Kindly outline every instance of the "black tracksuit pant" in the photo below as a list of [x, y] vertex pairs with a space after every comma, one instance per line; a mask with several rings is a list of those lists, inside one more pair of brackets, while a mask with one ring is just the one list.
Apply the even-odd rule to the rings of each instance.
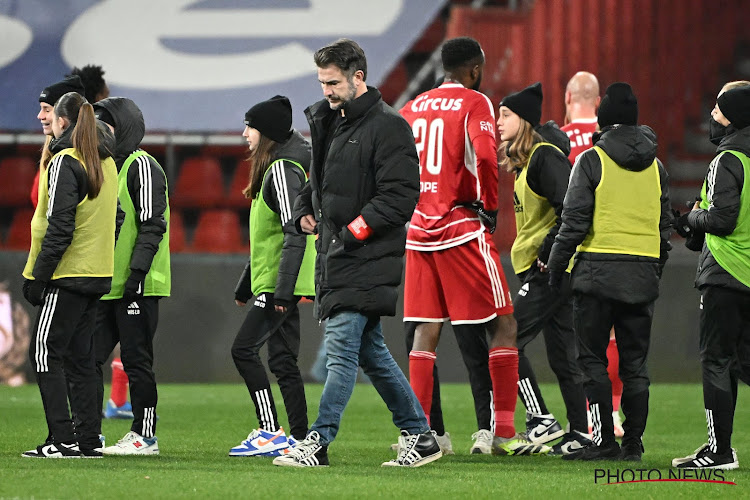
[[527, 271], [519, 275], [523, 283], [514, 300], [514, 314], [517, 324], [517, 343], [519, 355], [519, 395], [529, 413], [545, 415], [549, 413], [540, 390], [530, 361], [525, 354], [525, 347], [543, 331], [548, 361], [557, 378], [566, 409], [571, 430], [588, 433], [586, 409], [586, 399], [583, 386], [583, 374], [578, 363], [572, 313], [573, 308], [569, 285], [570, 277], [569, 273], [564, 273], [563, 284], [560, 291], [553, 291], [548, 284], [548, 273], [542, 273], [535, 265]]
[[[91, 449], [99, 447], [100, 421], [101, 407], [96, 406], [96, 384], [93, 340], [96, 306], [99, 296], [83, 295], [51, 285], [47, 289], [44, 302], [37, 315], [33, 331], [34, 335], [29, 347], [29, 356], [40, 390], [49, 432], [53, 442], [73, 443], [77, 441], [82, 449]], [[70, 397], [70, 408], [77, 417], [74, 425], [68, 405], [68, 382], [71, 386]]]
[[611, 385], [607, 370], [608, 361], [606, 353], [611, 328], [614, 327], [619, 356], [619, 375], [623, 383], [622, 409], [625, 416], [623, 444], [639, 441], [645, 429], [648, 415], [649, 387], [650, 383], [647, 368], [647, 357], [649, 348], [654, 302], [630, 304], [584, 293], [573, 292], [573, 317], [579, 352], [579, 363], [586, 377], [585, 388], [591, 411], [593, 427], [593, 441], [598, 445], [607, 445], [615, 441], [612, 413], [612, 402]]
[[700, 319], [700, 354], [702, 367], [704, 403], [708, 428], [709, 445], [714, 453], [723, 454], [730, 452], [733, 421], [735, 411], [739, 378], [750, 373], [750, 359], [740, 355], [744, 346], [750, 345], [750, 294], [723, 287], [707, 286], [701, 290], [702, 309]]
[[279, 429], [277, 413], [267, 374], [259, 355], [260, 348], [267, 342], [268, 346], [268, 365], [271, 372], [276, 376], [286, 409], [290, 428], [289, 433], [299, 440], [304, 439], [308, 430], [307, 406], [302, 377], [297, 363], [300, 345], [300, 328], [299, 311], [296, 304], [291, 307], [283, 314], [275, 311], [272, 293], [263, 293], [249, 301], [252, 305], [235, 339], [231, 350], [232, 356], [238, 371], [245, 381], [255, 407], [260, 427], [269, 431], [275, 431]]
[[[458, 346], [467, 369], [474, 402], [478, 429], [490, 430], [492, 426], [492, 411], [491, 407], [492, 385], [489, 370], [489, 353], [487, 339], [486, 324], [462, 324], [460, 325], [452, 325]], [[433, 377], [434, 381], [430, 420], [431, 428], [439, 435], [445, 434], [445, 430], [442, 411], [437, 364], [433, 367]], [[412, 351], [416, 327], [421, 323], [415, 322], [405, 322], [405, 339], [407, 354]]]
[[143, 297], [134, 301], [122, 299], [100, 301], [98, 308], [95, 337], [98, 402], [101, 417], [101, 410], [103, 402], [103, 381], [102, 368], [119, 341], [123, 368], [128, 377], [131, 401], [134, 417], [131, 430], [144, 437], [155, 437], [156, 419], [156, 408], [158, 399], [156, 379], [153, 370], [153, 341], [158, 323], [159, 301], [161, 297]]

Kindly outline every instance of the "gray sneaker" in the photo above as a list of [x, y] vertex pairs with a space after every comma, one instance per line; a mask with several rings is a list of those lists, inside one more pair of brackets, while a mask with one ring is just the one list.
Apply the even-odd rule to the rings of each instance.
[[480, 429], [480, 430], [472, 434], [471, 438], [475, 440], [475, 441], [470, 450], [471, 454], [492, 454], [493, 433], [488, 430], [484, 429]]
[[324, 467], [329, 465], [327, 454], [327, 446], [320, 444], [320, 437], [319, 433], [315, 431], [311, 431], [304, 440], [298, 442], [294, 448], [287, 454], [274, 458], [272, 465], [294, 467]]

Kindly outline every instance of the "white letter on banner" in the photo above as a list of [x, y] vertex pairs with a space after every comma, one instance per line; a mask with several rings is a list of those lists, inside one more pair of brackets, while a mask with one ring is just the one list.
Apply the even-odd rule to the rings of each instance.
[[33, 39], [32, 30], [24, 23], [16, 18], [12, 18], [0, 15], [0, 68], [12, 63], [26, 51], [30, 45]]
[[[309, 0], [310, 7], [306, 9], [204, 9], [186, 10], [196, 0], [105, 0], [87, 10], [68, 27], [61, 44], [62, 58], [70, 66], [94, 63], [104, 66], [109, 84], [151, 90], [212, 90], [265, 85], [314, 74], [313, 51], [289, 39], [307, 37], [375, 36], [384, 33], [397, 18], [402, 9], [404, 0], [376, 0], [366, 14], [357, 9], [341, 10], [341, 0]], [[237, 54], [198, 54], [180, 53], [161, 44], [162, 38], [185, 39], [256, 39], [278, 40], [278, 47]], [[106, 26], [106, 35], [101, 29]]]

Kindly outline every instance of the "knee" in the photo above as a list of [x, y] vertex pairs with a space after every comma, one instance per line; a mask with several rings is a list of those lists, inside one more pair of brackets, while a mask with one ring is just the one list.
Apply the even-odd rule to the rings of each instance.
[[278, 377], [299, 371], [296, 358], [289, 354], [285, 354], [283, 355], [279, 355], [269, 358], [268, 362], [269, 370]]
[[232, 357], [235, 363], [245, 361], [260, 361], [259, 354], [259, 350], [255, 348], [246, 346], [239, 345], [236, 343], [232, 345], [231, 352]]

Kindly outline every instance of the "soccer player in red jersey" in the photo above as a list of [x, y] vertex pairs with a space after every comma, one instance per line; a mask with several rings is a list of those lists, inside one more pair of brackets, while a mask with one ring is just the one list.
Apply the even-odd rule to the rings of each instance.
[[420, 197], [407, 233], [404, 320], [418, 322], [409, 361], [411, 384], [426, 414], [430, 414], [433, 386], [433, 370], [442, 324], [448, 319], [457, 329], [481, 330], [483, 335], [490, 334], [489, 354], [462, 352], [464, 358], [479, 358], [488, 363], [491, 380], [495, 426], [492, 447], [492, 453], [510, 455], [547, 453], [551, 448], [532, 443], [516, 432], [513, 420], [516, 402], [518, 371], [518, 352], [516, 346], [516, 327], [510, 294], [494, 243], [489, 234], [495, 230], [498, 198], [498, 175], [493, 106], [489, 99], [478, 91], [484, 65], [484, 54], [477, 40], [466, 37], [446, 41], [441, 49], [445, 81], [441, 86], [421, 94], [404, 106], [399, 112], [412, 125], [420, 161]]
[[[593, 146], [592, 136], [597, 130], [597, 109], [601, 100], [598, 80], [591, 72], [579, 71], [571, 78], [566, 87], [565, 98], [566, 111], [565, 124], [561, 129], [569, 136], [571, 144], [571, 151], [568, 158], [573, 165], [579, 155]], [[607, 352], [609, 377], [612, 387], [613, 403], [613, 418], [616, 437], [621, 438], [624, 434], [619, 411], [622, 397], [623, 384], [618, 375], [619, 363], [619, 355], [613, 329], [612, 329]]]

